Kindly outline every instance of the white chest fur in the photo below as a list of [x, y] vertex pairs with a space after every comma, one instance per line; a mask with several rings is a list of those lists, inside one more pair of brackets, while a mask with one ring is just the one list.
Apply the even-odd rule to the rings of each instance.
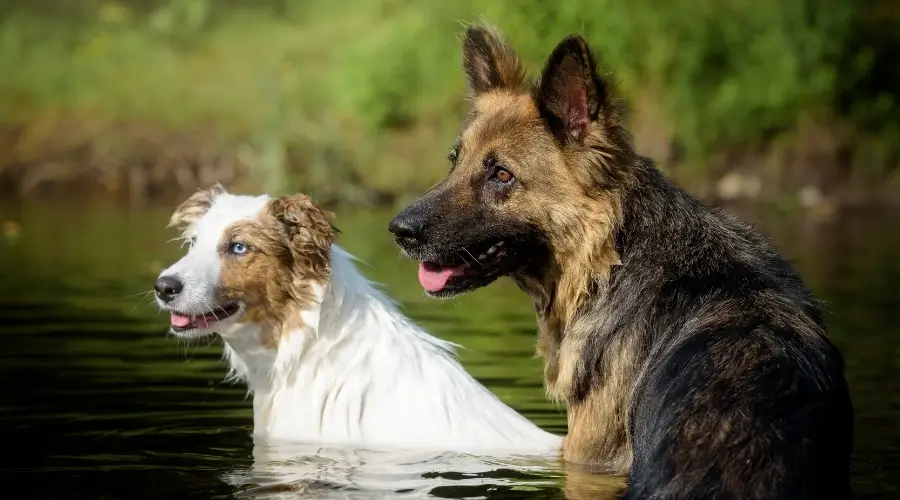
[[262, 347], [258, 325], [236, 324], [221, 334], [226, 343], [226, 355], [235, 376], [247, 382], [253, 394], [254, 432], [258, 438], [299, 442], [508, 454], [554, 454], [560, 447], [562, 438], [542, 430], [503, 403], [467, 373], [454, 356], [452, 345], [428, 335], [399, 312], [393, 304], [358, 272], [350, 256], [335, 245], [332, 254], [333, 272], [330, 285], [323, 291], [320, 309], [303, 313], [303, 323], [310, 326], [284, 335], [276, 349]]

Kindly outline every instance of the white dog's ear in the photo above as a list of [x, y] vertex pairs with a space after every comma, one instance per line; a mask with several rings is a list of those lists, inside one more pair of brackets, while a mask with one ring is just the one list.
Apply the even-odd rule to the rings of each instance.
[[297, 276], [303, 276], [324, 284], [329, 278], [331, 270], [330, 263], [331, 247], [334, 235], [334, 231], [325, 212], [318, 208], [309, 197], [303, 194], [295, 194], [272, 199], [269, 206], [271, 213], [280, 225], [280, 232], [285, 245], [290, 251], [293, 266]]
[[177, 207], [170, 219], [168, 226], [177, 228], [183, 232], [189, 228], [210, 209], [215, 198], [227, 192], [219, 183], [195, 193]]
[[326, 213], [317, 207], [309, 196], [302, 194], [296, 194], [277, 198], [271, 201], [271, 212], [282, 225], [284, 234], [293, 250], [321, 250], [327, 252], [332, 242], [334, 230], [329, 221]]

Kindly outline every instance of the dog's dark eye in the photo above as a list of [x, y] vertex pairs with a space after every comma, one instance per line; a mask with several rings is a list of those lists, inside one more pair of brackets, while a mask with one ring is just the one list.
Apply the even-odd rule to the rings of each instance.
[[246, 244], [239, 242], [232, 242], [229, 247], [229, 252], [236, 255], [242, 255], [248, 252], [250, 248]]
[[454, 147], [449, 153], [447, 159], [448, 157], [448, 161], [452, 164], [450, 165], [454, 167], [457, 165], [458, 157], [459, 154], [458, 147]]
[[494, 179], [501, 183], [506, 184], [514, 180], [513, 174], [504, 168], [500, 167], [497, 167], [492, 177]]

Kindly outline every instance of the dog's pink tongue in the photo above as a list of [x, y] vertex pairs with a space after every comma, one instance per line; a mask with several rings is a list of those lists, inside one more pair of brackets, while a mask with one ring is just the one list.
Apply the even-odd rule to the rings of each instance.
[[418, 274], [418, 278], [423, 288], [430, 292], [437, 292], [444, 288], [449, 279], [453, 276], [463, 275], [464, 271], [462, 266], [454, 267], [444, 267], [426, 263], [420, 263]]
[[189, 325], [191, 321], [190, 317], [182, 315], [175, 313], [171, 313], [171, 325], [177, 328], [183, 328]]

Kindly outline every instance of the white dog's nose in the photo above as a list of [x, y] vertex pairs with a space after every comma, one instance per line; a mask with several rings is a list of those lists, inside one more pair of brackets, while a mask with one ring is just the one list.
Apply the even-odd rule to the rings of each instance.
[[183, 289], [183, 282], [176, 276], [169, 275], [159, 277], [155, 284], [155, 291], [158, 298], [165, 303], [169, 303], [179, 295]]

